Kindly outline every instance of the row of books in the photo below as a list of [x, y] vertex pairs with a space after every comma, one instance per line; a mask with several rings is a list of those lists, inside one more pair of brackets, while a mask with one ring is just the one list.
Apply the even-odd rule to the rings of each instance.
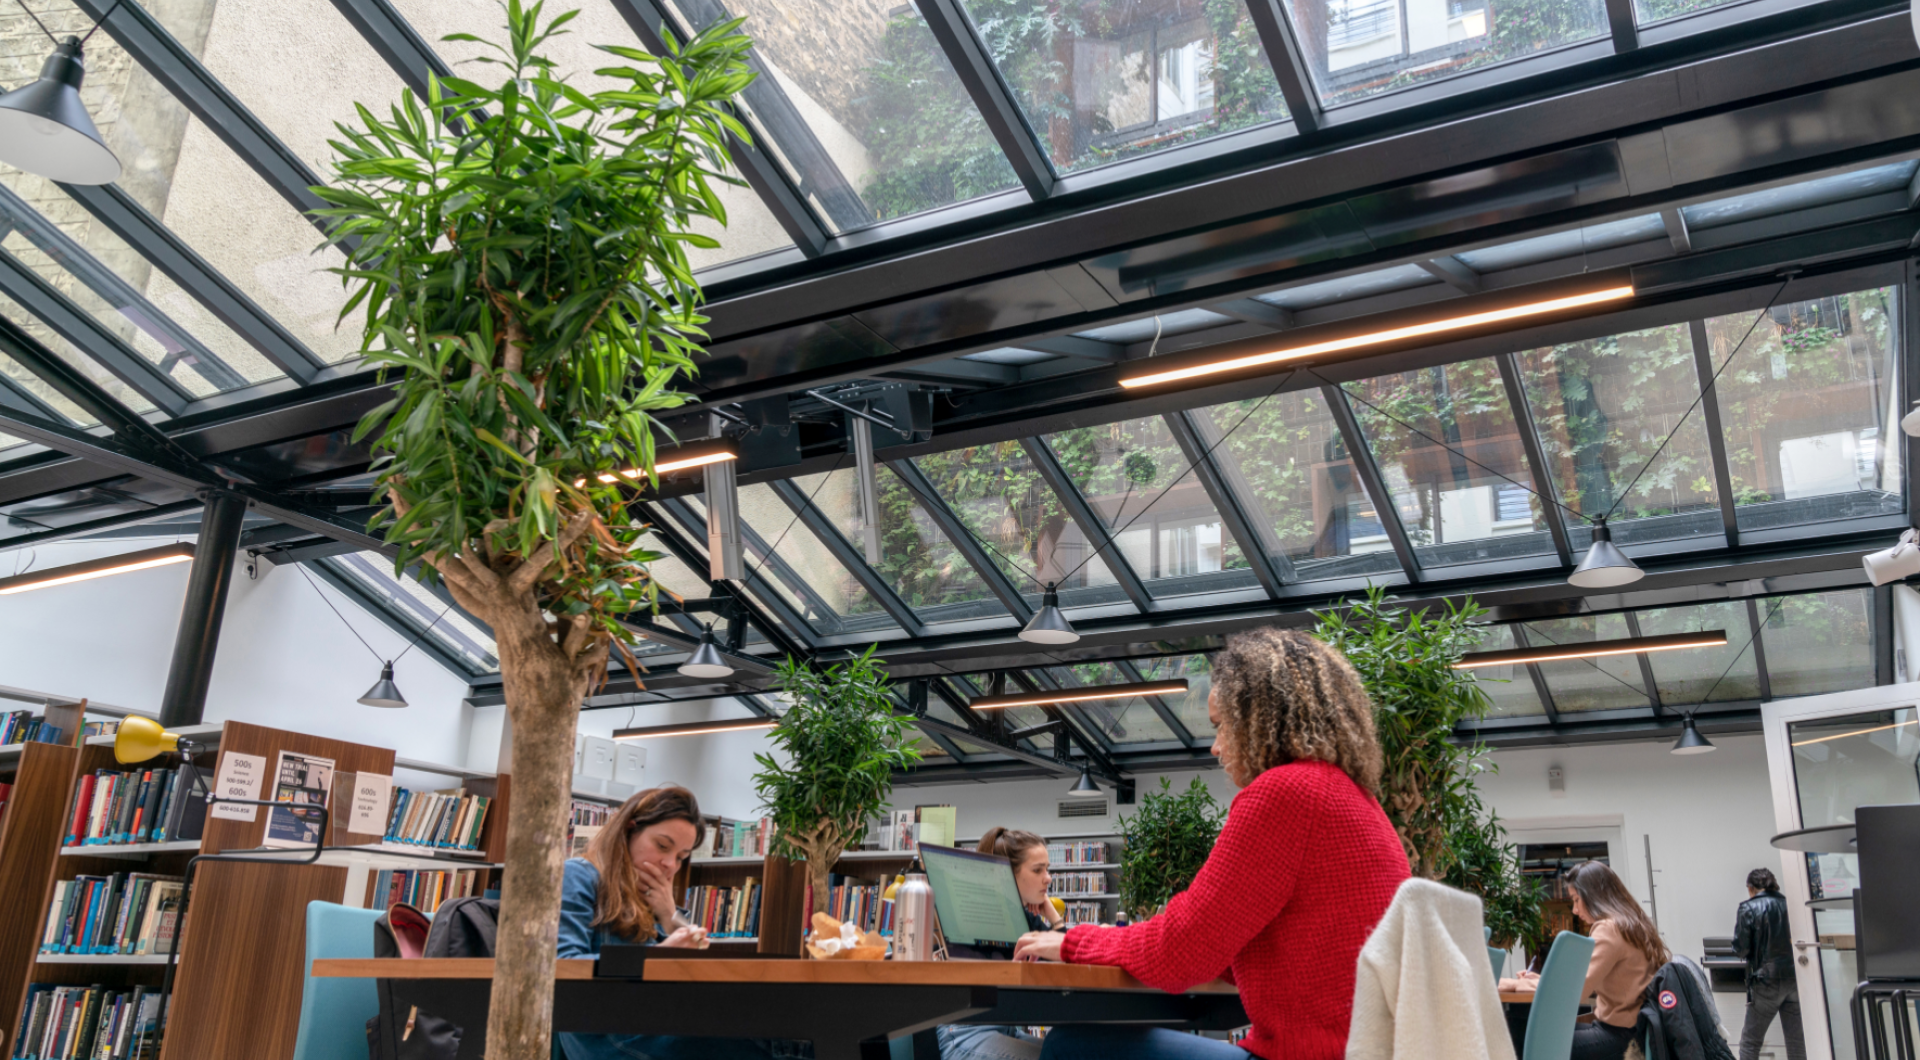
[[1104, 912], [1102, 904], [1097, 902], [1075, 901], [1064, 902], [1064, 917], [1067, 925], [1072, 926], [1101, 923]]
[[170, 952], [183, 888], [182, 877], [135, 872], [106, 876], [84, 875], [57, 882], [44, 927], [40, 952], [53, 954], [149, 955]]
[[1110, 863], [1109, 844], [1104, 841], [1049, 842], [1047, 846], [1050, 863], [1054, 866], [1066, 866]]
[[1063, 896], [1107, 893], [1110, 889], [1105, 872], [1095, 872], [1061, 872], [1052, 874], [1052, 881], [1049, 888], [1049, 894]]
[[[841, 921], [854, 923], [859, 930], [891, 934], [893, 930], [893, 902], [883, 898], [884, 884], [872, 884], [838, 874], [829, 876], [830, 889], [826, 913]], [[807, 888], [802, 923], [810, 923], [812, 914], [812, 891]]]
[[471, 869], [454, 870], [381, 870], [375, 874], [370, 908], [385, 910], [397, 903], [405, 903], [431, 915], [444, 900], [477, 895], [477, 872]]
[[60, 743], [66, 742], [62, 727], [49, 724], [42, 718], [23, 710], [10, 712], [0, 716], [0, 745], [25, 743], [29, 742]]
[[603, 803], [574, 799], [571, 805], [568, 828], [568, 843], [571, 848], [575, 835], [575, 830], [580, 826], [598, 827], [604, 825], [611, 813], [611, 807]]
[[765, 857], [773, 833], [771, 818], [763, 818], [757, 821], [733, 820], [717, 818], [710, 819], [705, 841], [694, 853], [694, 857]]
[[488, 808], [492, 800], [485, 796], [469, 794], [457, 789], [441, 792], [421, 792], [395, 787], [385, 841], [404, 844], [467, 850], [477, 849]]
[[695, 886], [687, 888], [684, 898], [684, 907], [690, 920], [707, 931], [711, 938], [753, 938], [758, 936], [760, 901], [763, 889], [755, 878], [749, 876], [742, 887]]
[[22, 1025], [12, 1055], [20, 1060], [148, 1060], [159, 1055], [158, 1019], [162, 994], [142, 985], [127, 989], [110, 989], [100, 985], [78, 986], [31, 983], [22, 1013]]
[[66, 845], [108, 845], [167, 841], [175, 825], [171, 823], [191, 782], [185, 767], [170, 769], [154, 769], [125, 773], [102, 769], [77, 779], [72, 804], [73, 810], [65, 840]]

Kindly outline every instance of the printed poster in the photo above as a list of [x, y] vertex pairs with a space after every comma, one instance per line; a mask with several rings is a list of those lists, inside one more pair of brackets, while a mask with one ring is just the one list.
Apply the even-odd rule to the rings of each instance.
[[[276, 802], [321, 806], [327, 805], [335, 766], [334, 760], [309, 756], [283, 750], [279, 753], [272, 778], [272, 800]], [[311, 847], [323, 840], [320, 815], [305, 816], [275, 808], [269, 814], [263, 846], [292, 848]]]

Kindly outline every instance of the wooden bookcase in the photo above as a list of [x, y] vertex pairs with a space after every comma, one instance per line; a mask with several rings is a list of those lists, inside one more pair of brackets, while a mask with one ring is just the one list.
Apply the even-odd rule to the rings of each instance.
[[64, 816], [80, 751], [75, 747], [31, 742], [22, 746], [12, 760], [0, 765], [0, 780], [13, 784], [9, 805], [0, 824], [0, 1055], [10, 1056], [20, 1009], [19, 1003], [33, 974], [44, 918], [42, 914], [44, 894], [55, 870], [65, 826]]
[[[769, 854], [757, 867], [765, 888], [761, 903], [758, 952], [798, 957], [807, 926], [803, 915], [806, 906], [807, 868], [805, 864]], [[916, 857], [914, 852], [856, 850], [844, 852], [834, 865], [832, 872], [870, 884], [880, 883], [905, 870]]]

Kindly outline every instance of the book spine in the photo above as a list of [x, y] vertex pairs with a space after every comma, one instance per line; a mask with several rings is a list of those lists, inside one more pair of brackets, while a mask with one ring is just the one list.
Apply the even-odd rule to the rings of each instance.
[[91, 776], [83, 776], [77, 779], [73, 804], [73, 813], [63, 845], [71, 846], [80, 844], [84, 834], [83, 827], [88, 815], [95, 778]]

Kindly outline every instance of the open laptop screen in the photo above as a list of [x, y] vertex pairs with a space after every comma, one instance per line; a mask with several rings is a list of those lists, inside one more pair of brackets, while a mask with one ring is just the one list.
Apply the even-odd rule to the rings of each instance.
[[926, 870], [942, 932], [949, 943], [967, 946], [1012, 946], [1029, 928], [1010, 863], [1003, 857], [942, 847], [922, 846], [919, 851]]

